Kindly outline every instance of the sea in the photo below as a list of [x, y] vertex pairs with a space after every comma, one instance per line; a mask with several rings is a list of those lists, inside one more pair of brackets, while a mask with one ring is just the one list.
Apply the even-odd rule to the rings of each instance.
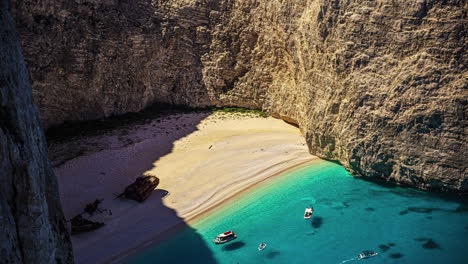
[[[158, 242], [128, 259], [125, 263], [134, 264], [158, 263], [245, 264], [278, 263], [285, 264], [321, 263], [325, 264], [358, 263], [452, 263], [468, 264], [468, 198], [457, 195], [431, 193], [410, 188], [378, 183], [351, 176], [344, 168], [337, 164], [326, 161], [320, 161], [270, 179], [211, 213], [179, 230], [162, 242]], [[227, 231], [234, 231], [238, 238], [222, 245], [213, 244], [213, 240], [217, 235]], [[365, 250], [379, 253], [375, 256], [365, 259], [359, 259], [358, 255]], [[314, 207], [314, 212], [311, 219], [303, 219], [305, 207]], [[260, 243], [268, 244], [262, 251], [258, 249]]]

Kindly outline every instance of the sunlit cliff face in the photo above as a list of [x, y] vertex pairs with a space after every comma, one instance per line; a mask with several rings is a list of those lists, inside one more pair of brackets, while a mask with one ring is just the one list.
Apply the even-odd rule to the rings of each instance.
[[22, 40], [24, 52], [33, 83], [34, 97], [46, 126], [59, 124], [66, 120], [85, 120], [140, 110], [153, 103], [179, 104], [195, 107], [232, 105], [266, 110], [272, 115], [300, 125], [312, 153], [328, 159], [338, 160], [354, 174], [407, 184], [421, 188], [467, 191], [468, 181], [464, 170], [465, 158], [458, 153], [466, 152], [464, 133], [466, 102], [463, 93], [466, 83], [466, 64], [464, 24], [467, 4], [463, 1], [407, 1], [403, 0], [353, 1], [296, 0], [282, 1], [227, 0], [197, 1], [44, 1], [40, 4], [27, 0], [15, 3], [14, 12]]

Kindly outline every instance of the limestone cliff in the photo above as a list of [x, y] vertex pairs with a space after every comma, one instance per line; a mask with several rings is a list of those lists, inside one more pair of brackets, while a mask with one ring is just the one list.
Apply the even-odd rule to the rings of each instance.
[[66, 229], [59, 198], [57, 182], [48, 160], [44, 135], [40, 123], [37, 109], [33, 105], [32, 94], [27, 72], [21, 52], [19, 39], [14, 26], [13, 19], [8, 11], [10, 1], [0, 0], [0, 172], [0, 263], [12, 264], [17, 263], [45, 264], [56, 263], [72, 263], [73, 259], [69, 237]]
[[404, 183], [423, 188], [445, 189], [463, 191], [468, 190], [468, 177], [466, 171], [466, 88], [467, 2], [462, 0], [367, 0], [286, 0], [270, 1], [248, 0], [111, 0], [41, 1], [23, 0], [15, 3], [15, 13], [33, 83], [34, 95], [46, 125], [58, 124], [66, 120], [84, 120], [139, 110], [152, 103], [181, 104], [196, 107], [212, 105], [232, 105], [263, 109], [275, 116], [299, 124], [305, 134], [311, 152], [322, 157], [339, 161], [354, 174]]

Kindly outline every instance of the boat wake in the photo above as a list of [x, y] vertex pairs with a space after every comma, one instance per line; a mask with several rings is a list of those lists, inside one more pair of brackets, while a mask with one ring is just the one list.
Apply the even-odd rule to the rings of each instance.
[[300, 200], [302, 201], [307, 201], [311, 204], [315, 204], [316, 203], [316, 199], [312, 197], [305, 197]]
[[353, 257], [353, 258], [345, 260], [344, 260], [338, 264], [348, 263], [347, 262], [358, 260], [358, 258], [357, 257]]

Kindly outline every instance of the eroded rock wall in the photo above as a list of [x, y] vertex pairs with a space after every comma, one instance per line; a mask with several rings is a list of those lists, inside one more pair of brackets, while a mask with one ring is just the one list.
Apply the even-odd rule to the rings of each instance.
[[312, 153], [325, 158], [338, 160], [355, 175], [381, 178], [424, 188], [467, 190], [466, 157], [459, 153], [466, 153], [467, 57], [467, 2], [460, 0], [375, 0], [371, 1], [339, 0], [286, 0], [280, 1], [236, 0], [176, 0], [40, 1], [23, 0], [15, 5], [16, 15], [34, 85], [35, 97], [46, 125], [57, 124], [67, 120], [81, 120], [139, 110], [152, 103], [184, 104], [189, 106], [230, 105], [264, 109], [275, 116], [299, 124], [305, 135]]
[[[221, 101], [229, 101], [241, 106], [245, 98], [242, 94], [252, 95], [247, 100], [255, 103], [272, 114], [300, 124], [312, 153], [329, 159], [338, 160], [354, 174], [380, 178], [425, 188], [466, 190], [468, 186], [466, 167], [466, 154], [467, 54], [467, 2], [461, 1], [235, 1], [229, 13], [224, 16], [220, 30], [215, 32], [209, 54], [211, 58], [205, 66], [205, 79], [220, 77], [239, 68], [248, 69], [232, 78], [237, 81], [228, 92], [218, 93]], [[211, 63], [227, 57], [234, 58], [235, 64], [225, 63], [211, 70]], [[218, 81], [210, 83], [205, 81], [208, 89], [216, 90]], [[225, 45], [217, 44], [228, 38]]]
[[70, 241], [60, 203], [57, 182], [48, 160], [45, 139], [37, 110], [33, 103], [31, 88], [26, 68], [21, 52], [21, 48], [18, 36], [15, 29], [13, 19], [9, 13], [9, 1], [0, 0], [0, 172], [0, 263], [12, 264], [17, 263], [45, 264], [56, 263], [73, 263], [73, 258]]
[[25, 57], [32, 77], [35, 100], [41, 110], [43, 123], [47, 126], [59, 124], [66, 120], [82, 120], [93, 119], [140, 110], [151, 104], [160, 102], [174, 104], [181, 104], [195, 107], [208, 105], [209, 101], [202, 83], [201, 66], [200, 59], [203, 47], [195, 43], [196, 39], [195, 24], [207, 24], [204, 8], [177, 6], [177, 13], [170, 7], [156, 1], [138, 0], [77, 1], [59, 0], [28, 0], [15, 2], [15, 13], [17, 25], [24, 43]]

